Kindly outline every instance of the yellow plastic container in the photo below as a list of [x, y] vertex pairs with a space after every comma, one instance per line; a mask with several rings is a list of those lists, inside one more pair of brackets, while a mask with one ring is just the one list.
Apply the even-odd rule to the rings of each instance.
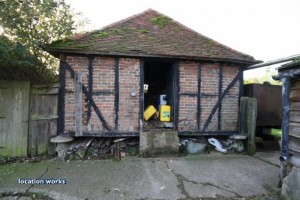
[[167, 122], [169, 122], [171, 118], [171, 106], [167, 105], [161, 105], [160, 108], [160, 121]]
[[144, 112], [144, 117], [145, 121], [148, 121], [156, 112], [156, 110], [154, 106], [153, 105], [149, 105], [151, 106], [148, 106], [146, 110]]

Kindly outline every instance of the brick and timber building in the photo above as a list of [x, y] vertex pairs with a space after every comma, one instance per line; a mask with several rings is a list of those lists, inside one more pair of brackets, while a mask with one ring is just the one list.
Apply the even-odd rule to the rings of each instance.
[[[79, 136], [110, 137], [122, 137], [139, 136], [144, 127], [143, 112], [147, 106], [155, 104], [159, 94], [167, 94], [167, 101], [171, 108], [171, 120], [178, 135], [200, 136], [207, 135], [230, 135], [238, 133], [238, 117], [239, 101], [243, 93], [243, 70], [248, 66], [258, 62], [253, 57], [234, 50], [194, 31], [166, 16], [150, 9], [142, 13], [120, 21], [101, 29], [63, 40], [57, 41], [44, 46], [45, 50], [60, 59], [60, 69], [59, 112], [58, 133]], [[149, 85], [149, 92], [144, 95], [144, 83]]]

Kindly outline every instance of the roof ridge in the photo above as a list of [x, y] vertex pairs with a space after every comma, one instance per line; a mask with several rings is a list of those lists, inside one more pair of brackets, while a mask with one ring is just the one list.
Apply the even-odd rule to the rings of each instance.
[[151, 8], [148, 9], [144, 11], [130, 16], [126, 18], [113, 23], [103, 27], [102, 28], [97, 31], [99, 31], [110, 28], [111, 27], [118, 25], [131, 20], [138, 17], [142, 16], [147, 13], [152, 12], [156, 12], [158, 14], [162, 15], [162, 14]]
[[108, 25], [104, 26], [99, 29], [97, 29], [84, 33], [83, 34], [71, 37], [72, 38], [79, 39], [83, 39], [83, 38], [88, 36], [92, 34], [92, 33], [99, 32], [112, 27], [123, 23], [131, 20], [138, 17], [142, 16], [147, 13], [150, 12], [154, 12], [160, 15], [164, 15], [155, 10], [151, 8], [148, 8], [148, 9], [144, 11], [130, 16], [124, 19], [122, 19], [118, 21], [112, 23]]
[[250, 57], [254, 59], [254, 57], [249, 55], [236, 50], [221, 43], [215, 40], [200, 33], [185, 25], [176, 20], [175, 20], [172, 18], [168, 16], [164, 15], [165, 16], [173, 20], [173, 21], [187, 30], [197, 34], [198, 35], [207, 39], [215, 43], [216, 45], [221, 46], [235, 53], [236, 53], [246, 56]]

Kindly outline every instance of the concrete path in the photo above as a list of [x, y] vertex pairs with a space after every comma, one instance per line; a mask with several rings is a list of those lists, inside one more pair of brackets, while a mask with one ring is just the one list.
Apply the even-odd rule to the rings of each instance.
[[[245, 155], [224, 155], [217, 153], [206, 155], [196, 155], [183, 157], [151, 158], [125, 157], [121, 161], [107, 160], [79, 161], [64, 162], [54, 161], [47, 161], [39, 163], [30, 164], [26, 163], [2, 165], [0, 167], [0, 192], [6, 196], [13, 195], [14, 192], [21, 192], [25, 197], [19, 199], [30, 199], [29, 195], [41, 195], [41, 197], [49, 197], [53, 199], [173, 199], [189, 199], [207, 197], [215, 198], [226, 197], [244, 197], [265, 194], [276, 191], [279, 179], [279, 167], [276, 165], [264, 160], [264, 157], [271, 158], [279, 157], [279, 153], [274, 153], [266, 155], [260, 154], [260, 158], [252, 157]], [[29, 185], [23, 184], [19, 184], [19, 179], [32, 179], [43, 181], [47, 179], [60, 181], [60, 184], [35, 184]], [[17, 193], [15, 197], [5, 197], [2, 199], [17, 199]], [[66, 180], [66, 184], [62, 183]]]

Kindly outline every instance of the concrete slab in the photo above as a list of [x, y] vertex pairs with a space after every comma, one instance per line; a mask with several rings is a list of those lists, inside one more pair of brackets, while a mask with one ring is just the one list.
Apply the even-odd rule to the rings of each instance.
[[264, 194], [269, 192], [277, 187], [279, 180], [279, 168], [265, 162], [249, 156], [231, 155], [225, 155], [218, 154], [214, 155], [195, 155], [186, 157], [187, 162], [177, 161], [170, 161], [169, 166], [176, 174], [180, 174], [184, 179], [201, 186], [209, 186], [215, 189], [205, 193], [200, 190], [191, 197], [216, 197], [216, 195], [233, 196], [241, 197], [244, 196], [248, 196]]
[[280, 161], [279, 159], [280, 155], [280, 151], [276, 151], [272, 152], [255, 152], [257, 153], [253, 156], [255, 157], [262, 160], [266, 162], [268, 162], [277, 166], [280, 166]]
[[[109, 160], [79, 161], [63, 162], [51, 161], [29, 164], [9, 164], [0, 166], [0, 193], [7, 192], [32, 192], [42, 194], [50, 197], [54, 199], [142, 199], [174, 199], [204, 197], [241, 197], [255, 195], [266, 194], [275, 190], [277, 186], [279, 169], [278, 167], [253, 157], [242, 155], [223, 155], [218, 153], [207, 155], [196, 155], [184, 157], [150, 158], [127, 157], [120, 161]], [[17, 182], [18, 178], [41, 179], [65, 179], [67, 184], [45, 185], [22, 185]]]

